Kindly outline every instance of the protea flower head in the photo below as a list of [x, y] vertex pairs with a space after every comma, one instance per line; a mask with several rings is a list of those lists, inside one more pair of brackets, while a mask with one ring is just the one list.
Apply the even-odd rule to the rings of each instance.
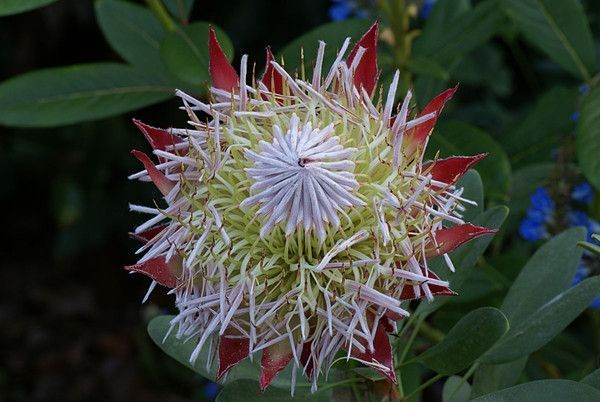
[[417, 116], [410, 108], [410, 91], [398, 107], [394, 102], [399, 76], [397, 71], [386, 95], [375, 101], [378, 73], [376, 58], [378, 23], [374, 24], [346, 57], [351, 38], [346, 39], [331, 67], [323, 65], [326, 44], [320, 41], [312, 78], [286, 71], [267, 48], [265, 72], [259, 80], [249, 74], [247, 55], [242, 56], [239, 76], [227, 60], [212, 29], [209, 33], [210, 99], [207, 104], [181, 91], [176, 92], [188, 117], [189, 128], [159, 129], [134, 120], [152, 146], [156, 161], [139, 151], [132, 151], [145, 169], [130, 177], [153, 182], [165, 198], [156, 207], [131, 206], [132, 210], [149, 214], [151, 218], [136, 228], [134, 235], [143, 242], [138, 263], [125, 269], [144, 273], [153, 279], [150, 291], [157, 283], [172, 289], [179, 313], [170, 323], [177, 336], [199, 342], [189, 359], [193, 364], [202, 348], [209, 348], [209, 361], [217, 360], [219, 378], [240, 361], [260, 352], [262, 368], [260, 387], [265, 389], [278, 373], [292, 362], [292, 388], [298, 369], [316, 385], [319, 374], [326, 373], [340, 350], [396, 382], [388, 333], [395, 330], [396, 321], [410, 314], [400, 304], [405, 300], [453, 294], [447, 282], [428, 269], [427, 259], [442, 255], [454, 271], [448, 253], [466, 241], [493, 231], [466, 223], [460, 218], [466, 202], [455, 182], [484, 155], [424, 161], [424, 149], [441, 110], [458, 88], [454, 87], [438, 95]]

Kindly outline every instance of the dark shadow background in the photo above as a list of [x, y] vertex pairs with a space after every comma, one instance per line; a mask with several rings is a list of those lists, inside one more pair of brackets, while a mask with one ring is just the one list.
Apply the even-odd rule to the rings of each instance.
[[[147, 149], [147, 145], [129, 120], [134, 116], [157, 126], [170, 126], [185, 122], [174, 101], [120, 117], [54, 129], [18, 129], [0, 128], [0, 195], [4, 226], [0, 251], [0, 401], [162, 401], [205, 400], [204, 381], [170, 359], [153, 345], [145, 330], [148, 318], [171, 306], [171, 301], [160, 288], [143, 307], [140, 303], [150, 282], [146, 277], [127, 275], [121, 267], [134, 262], [135, 243], [126, 234], [143, 218], [128, 212], [128, 202], [152, 202], [153, 187], [126, 180], [139, 164], [128, 154], [131, 148]], [[0, 81], [34, 69], [79, 63], [120, 60], [105, 41], [95, 19], [93, 0], [61, 0], [42, 9], [0, 19]], [[244, 51], [262, 66], [265, 46], [270, 43], [275, 50], [311, 28], [327, 21], [328, 0], [303, 1], [300, 8], [295, 1], [197, 1], [191, 19], [211, 21], [222, 27], [233, 41], [239, 58]]]

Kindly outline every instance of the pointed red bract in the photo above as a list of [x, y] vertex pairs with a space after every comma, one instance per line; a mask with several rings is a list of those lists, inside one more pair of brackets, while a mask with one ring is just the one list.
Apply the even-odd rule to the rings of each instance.
[[261, 391], [264, 391], [280, 371], [284, 369], [293, 357], [293, 353], [289, 342], [287, 339], [264, 349], [262, 356], [261, 363], [262, 370], [260, 380], [260, 385]]
[[153, 127], [142, 122], [136, 119], [133, 119], [133, 122], [138, 128], [149, 142], [153, 149], [165, 151], [168, 147], [173, 146], [183, 141], [180, 138], [173, 134], [172, 134], [170, 130]]
[[235, 70], [229, 62], [226, 56], [222, 50], [215, 34], [214, 29], [210, 26], [208, 43], [209, 51], [209, 71], [211, 78], [213, 87], [232, 92], [239, 84], [239, 78]]
[[376, 84], [378, 72], [377, 69], [377, 46], [379, 25], [379, 21], [376, 21], [363, 36], [353, 49], [346, 61], [348, 67], [351, 65], [360, 47], [367, 49], [362, 56], [354, 72], [354, 85], [358, 88], [363, 87], [368, 94], [372, 94]]
[[486, 157], [489, 153], [483, 153], [472, 156], [462, 156], [454, 157], [433, 161], [428, 163], [423, 166], [423, 170], [426, 171], [431, 167], [430, 173], [432, 176], [432, 180], [443, 182], [450, 185], [454, 184], [472, 167], [482, 159]]
[[[428, 284], [429, 289], [434, 296], [453, 296], [458, 294], [452, 290], [448, 287], [437, 285]], [[418, 299], [414, 291], [414, 287], [412, 285], [406, 284], [403, 288], [400, 296], [400, 300], [411, 300]], [[432, 271], [427, 271], [427, 277], [433, 279], [439, 280], [440, 278]], [[420, 298], [424, 296], [422, 292]]]
[[434, 249], [426, 253], [426, 257], [429, 258], [448, 253], [452, 251], [464, 243], [483, 235], [492, 234], [498, 232], [496, 230], [475, 226], [469, 223], [466, 224], [458, 225], [452, 227], [440, 229], [436, 231], [435, 236], [437, 247]]
[[132, 150], [131, 152], [144, 166], [150, 177], [152, 181], [162, 194], [166, 196], [169, 192], [175, 185], [175, 183], [167, 178], [162, 172], [158, 170], [150, 158], [144, 153], [140, 151], [136, 150]]
[[271, 63], [275, 59], [271, 51], [270, 47], [266, 47], [266, 55], [265, 70], [261, 79], [262, 83], [271, 91], [277, 94], [283, 94], [283, 78], [281, 74], [277, 71]]
[[[367, 363], [374, 363], [385, 366], [389, 370], [385, 370], [373, 366], [373, 369], [379, 372], [393, 382], [397, 384], [397, 381], [394, 369], [392, 351], [388, 336], [382, 323], [378, 321], [378, 323], [373, 343], [374, 351], [370, 352], [365, 344], [361, 343], [366, 349], [364, 353], [362, 353], [354, 346], [349, 354], [353, 357]], [[344, 345], [344, 349], [348, 351], [348, 345]]]
[[168, 226], [166, 223], [165, 225], [161, 225], [151, 228], [139, 233], [129, 233], [130, 237], [134, 239], [142, 242], [145, 243], [151, 240]]
[[422, 117], [431, 113], [435, 113], [435, 116], [428, 120], [418, 125], [409, 132], [407, 140], [408, 142], [408, 153], [412, 153], [424, 145], [425, 141], [432, 131], [442, 110], [447, 102], [450, 100], [458, 89], [459, 85], [457, 85], [453, 88], [448, 89], [435, 97], [423, 110], [418, 117]]
[[229, 370], [249, 355], [249, 339], [245, 338], [239, 338], [227, 337], [227, 330], [225, 334], [220, 337], [218, 349], [218, 364], [217, 381]]
[[160, 284], [169, 288], [173, 288], [176, 287], [177, 280], [176, 273], [181, 271], [181, 260], [176, 257], [171, 258], [170, 262], [166, 262], [164, 256], [160, 256], [151, 259], [144, 262], [124, 267], [125, 270], [141, 273], [151, 278]]

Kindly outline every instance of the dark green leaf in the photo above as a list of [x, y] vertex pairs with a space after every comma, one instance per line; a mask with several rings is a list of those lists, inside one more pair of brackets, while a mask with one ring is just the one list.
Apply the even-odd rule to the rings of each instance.
[[489, 152], [488, 156], [476, 165], [475, 169], [480, 173], [483, 183], [485, 196], [489, 199], [504, 201], [509, 190], [511, 168], [508, 159], [501, 146], [490, 136], [485, 132], [473, 126], [457, 121], [439, 122], [429, 141], [428, 148], [430, 155], [440, 149], [442, 157], [461, 155], [472, 155], [485, 152]]
[[[585, 280], [578, 285], [558, 295], [534, 312], [523, 321], [512, 321], [511, 328], [504, 338], [485, 355], [481, 360], [487, 363], [501, 363], [514, 360], [534, 352], [552, 339], [579, 315], [600, 293], [600, 275]], [[528, 297], [533, 297], [535, 290], [531, 289]]]
[[167, 72], [160, 56], [160, 44], [165, 34], [164, 28], [151, 11], [144, 7], [129, 2], [112, 0], [101, 0], [95, 3], [96, 11], [96, 17], [106, 39], [111, 46], [123, 59], [147, 72], [153, 72], [164, 76]]
[[469, 383], [459, 376], [451, 376], [445, 381], [442, 391], [442, 402], [466, 402], [469, 400], [471, 393], [471, 387]]
[[[291, 73], [295, 71], [301, 72], [301, 51], [303, 48], [304, 58], [304, 65], [307, 76], [312, 78], [312, 71], [316, 58], [319, 40], [326, 42], [326, 45], [322, 70], [326, 76], [338, 52], [347, 37], [351, 37], [354, 42], [358, 41], [366, 31], [372, 22], [364, 19], [350, 19], [342, 21], [328, 23], [320, 26], [297, 38], [282, 49], [277, 56], [277, 60], [284, 59], [286, 71]], [[352, 48], [352, 44], [348, 50], [347, 55]]]
[[570, 118], [574, 110], [578, 94], [575, 88], [554, 87], [536, 99], [534, 107], [517, 126], [512, 128], [498, 137], [514, 166], [519, 166], [532, 163], [546, 161], [550, 162], [552, 150], [558, 147], [564, 135], [572, 129], [573, 123]]
[[596, 56], [591, 31], [583, 9], [579, 1], [575, 0], [503, 0], [509, 15], [516, 23], [528, 41], [540, 49], [567, 71], [581, 79], [589, 81], [597, 68]]
[[600, 190], [600, 88], [596, 88], [588, 95], [583, 104], [580, 117], [577, 128], [577, 155], [580, 166], [588, 180], [592, 183], [597, 190]]
[[476, 170], [470, 169], [457, 183], [457, 187], [463, 187], [464, 191], [462, 197], [473, 201], [477, 203], [477, 205], [464, 205], [466, 209], [463, 213], [462, 211], [464, 221], [470, 221], [474, 219], [478, 216], [483, 213], [484, 197], [483, 183], [479, 174]]
[[472, 397], [475, 397], [487, 394], [491, 392], [509, 387], [515, 384], [520, 376], [527, 362], [527, 356], [511, 362], [500, 364], [481, 364], [475, 372], [472, 389]]
[[415, 42], [414, 55], [424, 57], [428, 57], [444, 65], [466, 54], [472, 50], [488, 41], [499, 29], [503, 20], [503, 14], [499, 13], [496, 0], [484, 0], [472, 9], [461, 13], [455, 12], [450, 17], [451, 22], [446, 25], [445, 29], [437, 29], [425, 30], [422, 36]]
[[2, 0], [0, 3], [0, 16], [3, 16], [15, 14], [23, 12], [44, 6], [58, 0]]
[[233, 57], [233, 46], [227, 35], [219, 28], [212, 24], [205, 22], [195, 22], [189, 25], [177, 28], [177, 30], [168, 34], [161, 44], [160, 50], [162, 59], [165, 64], [171, 73], [185, 82], [198, 88], [202, 87], [205, 82], [209, 80], [209, 74], [208, 65], [209, 61], [208, 52], [208, 39], [209, 25], [212, 25], [222, 48], [230, 61]]
[[[475, 264], [492, 240], [492, 236], [486, 236], [473, 240], [453, 251], [450, 256], [456, 268], [456, 272], [452, 273], [447, 267], [443, 259], [440, 257], [433, 259], [429, 264], [431, 269], [437, 273], [440, 277], [450, 281], [450, 287], [460, 294], [460, 290], [463, 283], [470, 275]], [[508, 214], [508, 208], [501, 206], [497, 206], [485, 212], [472, 220], [473, 224], [493, 229], [499, 229]], [[422, 301], [417, 310], [416, 314], [429, 314], [436, 310], [446, 303], [450, 299], [446, 297], [438, 297], [432, 302]]]
[[548, 241], [534, 254], [523, 268], [507, 294], [501, 308], [508, 318], [512, 326], [529, 321], [534, 313], [558, 294], [570, 286], [582, 254], [581, 249], [577, 247], [577, 242], [585, 239], [585, 230], [581, 228], [574, 228], [566, 231]]
[[407, 64], [407, 69], [412, 72], [421, 76], [433, 78], [444, 82], [450, 80], [450, 74], [448, 70], [433, 60], [429, 58], [414, 56]]
[[434, 346], [415, 359], [438, 373], [446, 375], [457, 373], [466, 368], [497, 342], [509, 329], [508, 321], [501, 311], [492, 307], [484, 307], [473, 311], [466, 315], [451, 329], [442, 342]]
[[226, 385], [216, 398], [216, 402], [236, 402], [241, 401], [254, 402], [252, 401], [260, 402], [267, 401], [265, 402], [298, 401], [307, 401], [327, 402], [331, 401], [331, 389], [313, 394], [310, 391], [308, 387], [297, 387], [295, 391], [295, 396], [291, 398], [289, 389], [276, 388], [272, 386], [263, 392], [260, 391], [258, 382], [247, 380], [239, 380]]
[[194, 4], [194, 0], [163, 0], [163, 2], [171, 14], [183, 22], [188, 20]]
[[581, 380], [582, 383], [589, 385], [599, 390], [600, 392], [600, 369], [596, 369], [595, 371], [591, 373]]
[[0, 84], [0, 124], [25, 127], [46, 127], [62, 125], [97, 119], [123, 113], [165, 100], [172, 96], [173, 88], [159, 82], [154, 77], [146, 75], [141, 71], [129, 66], [118, 64], [103, 63], [71, 66], [35, 71], [11, 79]]
[[600, 392], [589, 385], [583, 384], [568, 380], [540, 380], [519, 385], [499, 391], [482, 396], [472, 400], [472, 402], [511, 402], [515, 401], [522, 402], [537, 402], [541, 401], [548, 402], [596, 402], [600, 400]]

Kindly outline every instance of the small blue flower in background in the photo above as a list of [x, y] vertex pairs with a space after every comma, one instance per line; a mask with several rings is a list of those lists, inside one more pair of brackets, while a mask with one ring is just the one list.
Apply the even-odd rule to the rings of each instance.
[[347, 19], [351, 16], [354, 9], [355, 5], [353, 1], [343, 0], [333, 0], [333, 4], [329, 10], [329, 14], [330, 18], [334, 21], [338, 21]]
[[419, 11], [419, 16], [424, 20], [428, 18], [435, 4], [436, 0], [424, 0]]
[[354, 0], [332, 0], [332, 4], [329, 10], [329, 14], [330, 18], [334, 21], [338, 21], [347, 19], [353, 17], [365, 18], [369, 17], [369, 11], [367, 8], [361, 7], [361, 2]]
[[555, 204], [550, 195], [547, 189], [543, 187], [539, 187], [531, 196], [531, 202], [532, 208], [536, 209], [545, 213], [549, 214], [553, 212], [555, 207]]
[[597, 309], [600, 309], [600, 297], [598, 297], [591, 303], [589, 307]]
[[589, 92], [590, 88], [590, 86], [586, 83], [584, 83], [579, 86], [579, 91], [581, 94], [585, 94]]
[[219, 384], [213, 382], [209, 382], [204, 385], [203, 392], [205, 397], [209, 400], [215, 400], [217, 396], [220, 391], [221, 387]]
[[594, 195], [592, 187], [589, 182], [582, 182], [573, 188], [571, 194], [571, 198], [575, 201], [585, 204], [590, 204], [593, 200]]
[[532, 242], [539, 240], [547, 236], [547, 232], [545, 226], [543, 222], [537, 222], [534, 220], [526, 218], [521, 223], [519, 230], [519, 234], [526, 240]]
[[579, 120], [580, 114], [577, 110], [570, 115], [570, 120], [574, 122], [577, 122]]
[[571, 286], [575, 286], [581, 282], [587, 277], [589, 273], [587, 268], [583, 265], [579, 265], [577, 268], [574, 278], [571, 284]]
[[539, 240], [548, 236], [546, 225], [549, 222], [551, 222], [555, 207], [555, 203], [551, 198], [546, 188], [540, 187], [532, 194], [530, 200], [531, 204], [527, 211], [526, 217], [523, 220], [519, 228], [519, 234], [526, 240], [532, 242]]

